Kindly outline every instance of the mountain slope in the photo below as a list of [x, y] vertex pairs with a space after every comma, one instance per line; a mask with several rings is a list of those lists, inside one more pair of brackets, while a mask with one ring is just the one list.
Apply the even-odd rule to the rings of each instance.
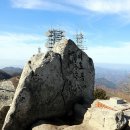
[[0, 70], [0, 80], [7, 79], [11, 78], [11, 75], [8, 74], [2, 70]]
[[108, 80], [109, 81], [113, 82], [113, 83], [118, 85], [119, 84], [123, 81], [126, 80], [126, 79], [128, 76], [130, 72], [130, 71], [127, 71], [120, 69], [121, 70], [111, 69], [99, 67], [96, 66], [95, 69], [95, 73], [96, 73], [95, 77], [96, 79], [100, 78], [104, 78]]
[[95, 85], [98, 86], [103, 86], [108, 88], [112, 88], [115, 89], [116, 88], [116, 84], [115, 84], [111, 81], [108, 80], [104, 78], [97, 78], [95, 81]]
[[22, 69], [21, 68], [11, 67], [6, 67], [2, 69], [2, 70], [12, 76], [14, 76], [21, 75], [22, 71]]

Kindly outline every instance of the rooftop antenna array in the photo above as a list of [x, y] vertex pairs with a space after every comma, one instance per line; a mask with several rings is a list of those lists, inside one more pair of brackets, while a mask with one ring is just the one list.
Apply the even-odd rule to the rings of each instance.
[[49, 50], [53, 50], [52, 49], [55, 43], [60, 41], [61, 40], [65, 37], [64, 32], [63, 30], [57, 29], [50, 29], [50, 31], [49, 29], [47, 33], [46, 31], [46, 35], [48, 38], [48, 42], [47, 40], [46, 46]]
[[83, 44], [84, 40], [84, 36], [83, 33], [77, 33], [76, 36], [76, 43], [78, 47], [82, 50], [87, 50], [87, 46], [86, 48]]

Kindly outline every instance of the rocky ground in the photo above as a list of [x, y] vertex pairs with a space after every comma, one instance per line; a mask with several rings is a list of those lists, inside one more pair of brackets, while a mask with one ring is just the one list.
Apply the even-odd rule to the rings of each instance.
[[[127, 121], [124, 115], [121, 111], [115, 111], [109, 110], [105, 108], [99, 108], [95, 107], [95, 104], [100, 100], [95, 100], [91, 106], [92, 107], [88, 109], [84, 116], [83, 122], [81, 124], [75, 125], [69, 126], [71, 125], [63, 125], [65, 122], [62, 125], [61, 121], [62, 120], [58, 121], [60, 124], [49, 123], [45, 122], [40, 122], [40, 123], [35, 125], [32, 130], [130, 130], [130, 127], [128, 123], [127, 125]], [[124, 114], [129, 116], [129, 112], [128, 110], [127, 113]], [[80, 110], [84, 109], [81, 106], [80, 105]]]
[[63, 125], [59, 124], [59, 125], [48, 123], [50, 124], [43, 122], [42, 122], [38, 124], [34, 127], [33, 126], [32, 130], [96, 130], [94, 129], [88, 125], [88, 124], [87, 120], [86, 123], [82, 123], [78, 125]]

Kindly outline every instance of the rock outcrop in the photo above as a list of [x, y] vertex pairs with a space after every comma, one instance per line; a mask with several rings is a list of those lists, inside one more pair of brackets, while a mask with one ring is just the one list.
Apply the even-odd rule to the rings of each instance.
[[99, 100], [95, 100], [93, 104], [91, 105], [91, 109], [90, 107], [85, 115], [84, 122], [84, 124], [87, 120], [88, 121], [88, 125], [94, 129], [97, 130], [120, 130], [126, 126], [127, 122], [127, 121], [124, 115], [123, 111], [119, 110], [121, 111], [110, 110], [112, 109], [108, 108], [103, 107], [105, 108], [96, 107], [97, 102], [99, 102]]
[[1, 130], [2, 127], [5, 119], [5, 117], [7, 113], [11, 103], [12, 103], [12, 102], [14, 95], [15, 90], [13, 85], [12, 82], [7, 80], [8, 81], [1, 81], [0, 84], [0, 130]]
[[19, 82], [20, 76], [14, 76], [16, 77], [12, 77], [10, 80], [14, 86], [15, 90], [16, 90], [17, 87]]
[[14, 98], [14, 93], [15, 91], [14, 86], [11, 81], [7, 81], [9, 80], [5, 81], [1, 81], [0, 84], [0, 110], [3, 106], [7, 106], [11, 104], [12, 102], [13, 96]]
[[74, 108], [75, 104], [83, 104], [88, 105], [93, 100], [94, 78], [95, 75], [93, 62], [91, 58], [88, 57], [86, 53], [85, 53], [77, 47], [73, 41], [69, 40], [65, 40], [55, 45], [53, 51], [47, 52], [45, 55], [41, 53], [33, 56], [28, 62], [24, 68], [14, 97], [13, 102], [4, 122], [3, 130], [25, 130], [30, 128], [32, 124], [38, 120], [43, 119], [47, 119], [55, 117], [61, 117], [65, 115], [74, 115]]
[[[56, 124], [45, 122], [44, 122], [41, 124], [36, 125], [33, 129], [34, 130], [129, 130], [130, 128], [128, 125], [127, 127], [127, 123], [126, 112], [125, 114], [121, 111], [114, 111], [110, 109], [103, 107], [105, 108], [96, 107], [96, 104], [101, 100], [95, 100], [93, 104], [92, 104], [90, 109], [89, 107], [86, 113], [85, 113], [83, 122], [81, 124], [77, 125], [71, 125], [73, 126], [65, 125], [60, 125], [60, 126]], [[81, 112], [81, 107], [80, 110]], [[59, 122], [61, 122], [60, 120]], [[127, 114], [128, 116], [128, 113]]]
[[69, 126], [61, 125], [63, 126], [60, 126], [49, 124], [42, 123], [44, 124], [37, 126], [32, 129], [35, 130], [63, 130]]
[[[60, 123], [60, 125], [56, 125], [59, 123], [56, 124], [48, 122], [42, 122], [36, 125], [32, 130], [129, 130], [130, 128], [128, 125], [127, 127], [127, 122], [129, 115], [130, 114], [126, 113], [124, 115], [123, 111], [118, 111], [112, 110], [109, 108], [101, 106], [103, 107], [101, 108], [96, 106], [98, 105], [96, 105], [100, 100], [95, 100], [91, 106], [92, 107], [88, 109], [84, 116], [84, 119], [82, 123], [78, 125], [71, 125], [73, 126], [67, 125], [61, 125], [64, 123]], [[60, 122], [61, 122], [61, 120], [57, 121]], [[126, 115], [128, 116], [126, 119]], [[81, 107], [80, 110], [81, 112]]]

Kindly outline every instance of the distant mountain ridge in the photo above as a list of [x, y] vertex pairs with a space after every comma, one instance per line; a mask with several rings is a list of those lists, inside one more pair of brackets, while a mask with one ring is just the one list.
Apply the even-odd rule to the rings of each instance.
[[[95, 85], [107, 86], [105, 87], [110, 88], [117, 88], [122, 85], [123, 86], [122, 84], [126, 82], [127, 82], [128, 78], [130, 74], [130, 72], [128, 68], [127, 69], [126, 71], [123, 69], [108, 68], [108, 66], [102, 66], [100, 67], [95, 65]], [[6, 67], [2, 69], [1, 70], [1, 74], [0, 72], [1, 76], [0, 79], [8, 79], [12, 77], [19, 76], [20, 76], [22, 72], [22, 68], [16, 67]]]
[[3, 71], [12, 76], [14, 76], [21, 75], [22, 71], [22, 69], [17, 67], [6, 67], [2, 69]]
[[119, 64], [105, 63], [95, 63], [95, 66], [98, 67], [112, 70], [117, 70], [126, 71], [130, 71], [130, 64]]
[[117, 87], [116, 84], [115, 84], [111, 81], [108, 80], [104, 78], [99, 78], [95, 79], [95, 86], [103, 86], [109, 88], [115, 89]]
[[0, 70], [0, 80], [7, 79], [11, 78], [11, 75], [8, 74], [2, 70]]
[[112, 82], [113, 82], [113, 83], [118, 85], [119, 84], [123, 81], [125, 81], [128, 77], [130, 73], [130, 71], [126, 71], [121, 69], [117, 70], [119, 69], [111, 69], [99, 67], [96, 66], [95, 69], [95, 79], [102, 78], [104, 78]]

